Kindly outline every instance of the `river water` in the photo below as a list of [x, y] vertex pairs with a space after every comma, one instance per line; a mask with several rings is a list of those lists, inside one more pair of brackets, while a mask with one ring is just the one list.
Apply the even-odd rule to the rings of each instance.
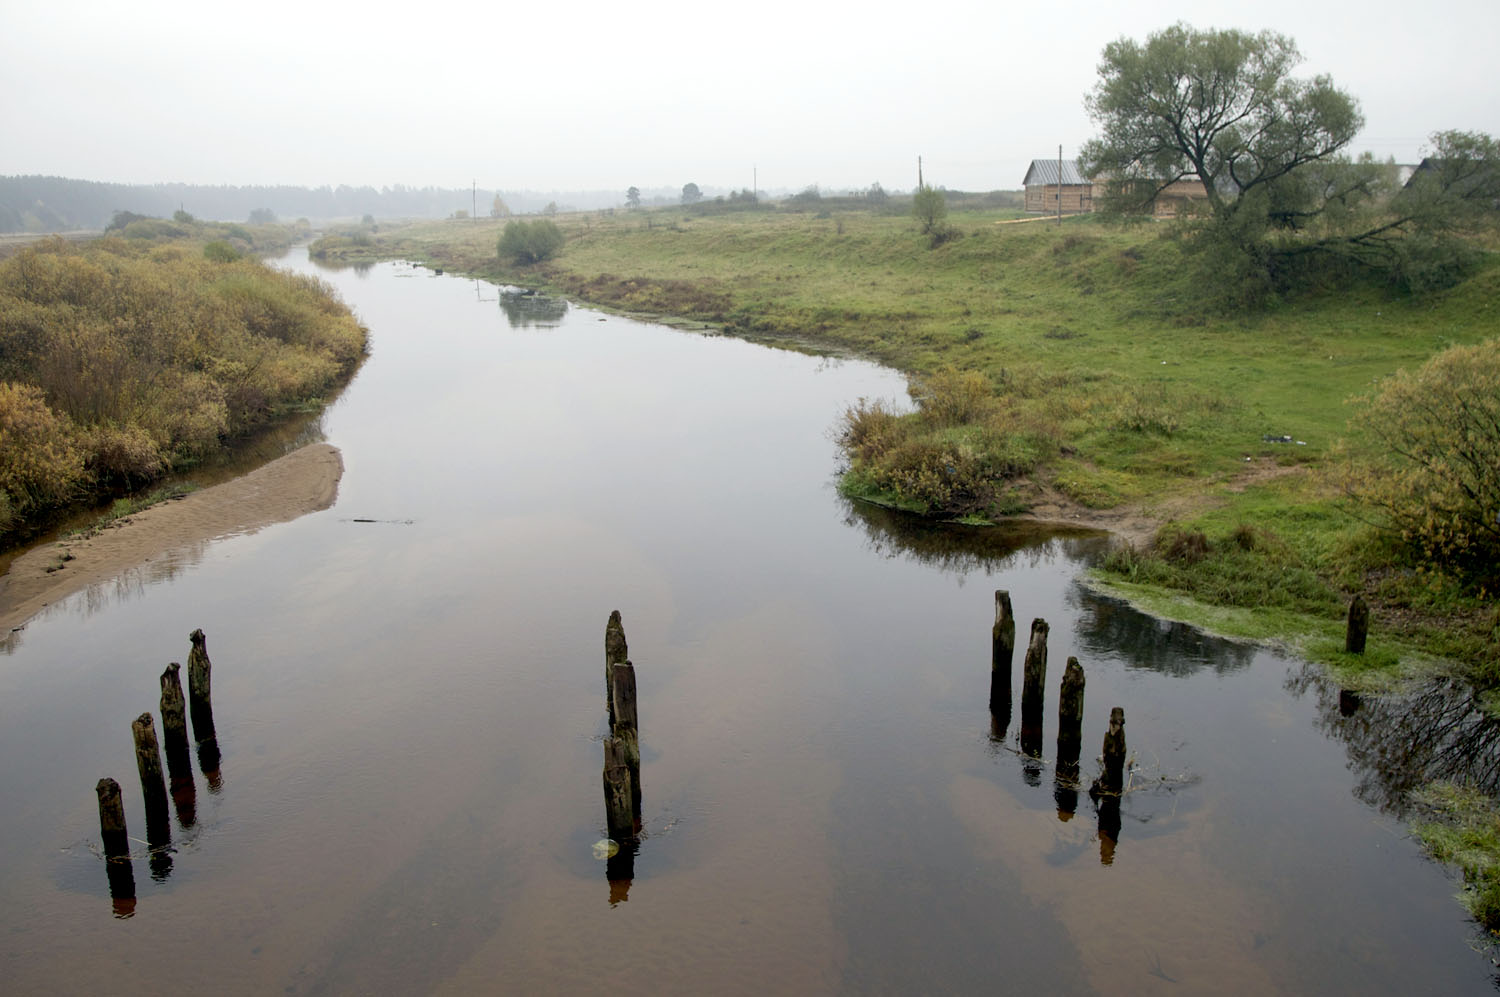
[[[902, 380], [874, 364], [806, 356], [542, 302], [500, 299], [494, 288], [400, 264], [324, 273], [371, 329], [372, 357], [320, 423], [346, 460], [338, 502], [327, 512], [193, 549], [59, 604], [13, 637], [0, 660], [0, 897], [0, 971], [6, 992], [705, 992], [1490, 992], [1492, 970], [1442, 868], [1426, 860], [1394, 811], [1389, 779], [1371, 766], [1387, 727], [1294, 660], [1153, 620], [1085, 590], [1075, 579], [1105, 543], [1097, 534], [945, 530], [844, 502], [835, 491], [832, 430], [843, 407], [861, 396], [901, 398]], [[207, 632], [220, 760], [179, 799], [166, 848], [148, 849], [129, 722], [157, 704], [157, 676], [169, 661], [185, 662], [193, 628]], [[603, 625], [620, 609], [639, 683], [644, 827], [629, 874], [593, 854], [603, 834]], [[1051, 624], [1041, 757], [1020, 751], [1019, 720], [989, 713], [990, 633], [996, 588], [1012, 593], [1023, 648], [1033, 616]], [[1057, 684], [1068, 655], [1086, 669], [1083, 778], [1092, 777], [1111, 706], [1123, 707], [1134, 771], [1117, 813], [1056, 780]], [[120, 781], [135, 849], [128, 886], [105, 875], [93, 786], [103, 775]], [[317, 273], [300, 250], [282, 265]]]

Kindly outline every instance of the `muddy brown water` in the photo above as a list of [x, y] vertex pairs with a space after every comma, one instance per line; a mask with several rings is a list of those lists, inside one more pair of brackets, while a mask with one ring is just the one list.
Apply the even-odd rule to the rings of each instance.
[[[1099, 535], [942, 529], [844, 502], [833, 488], [832, 426], [856, 397], [901, 397], [900, 378], [871, 364], [801, 356], [543, 302], [501, 301], [493, 288], [395, 263], [326, 274], [371, 328], [373, 356], [320, 424], [347, 465], [337, 504], [327, 512], [208, 546], [62, 602], [14, 637], [0, 658], [0, 897], [0, 959], [6, 992], [658, 992], [1489, 993], [1493, 970], [1443, 868], [1425, 859], [1399, 815], [1401, 780], [1385, 769], [1411, 734], [1397, 705], [1351, 703], [1296, 660], [1151, 619], [1085, 590], [1076, 579], [1105, 542]], [[149, 851], [129, 723], [157, 703], [157, 674], [207, 631], [220, 762], [213, 785], [197, 768], [170, 826], [171, 847]], [[592, 848], [602, 837], [603, 624], [621, 609], [640, 689], [644, 824], [629, 883], [611, 882]], [[1003, 728], [987, 709], [994, 589], [1012, 592], [1022, 648], [1033, 616], [1052, 624], [1041, 757], [1019, 752], [1020, 703]], [[1111, 706], [1124, 707], [1133, 781], [1117, 813], [1056, 781], [1057, 685], [1069, 654], [1086, 668], [1083, 775], [1091, 778]], [[100, 847], [94, 784], [106, 775], [122, 784], [133, 847], [133, 904], [114, 901]], [[300, 253], [284, 265], [314, 273]]]

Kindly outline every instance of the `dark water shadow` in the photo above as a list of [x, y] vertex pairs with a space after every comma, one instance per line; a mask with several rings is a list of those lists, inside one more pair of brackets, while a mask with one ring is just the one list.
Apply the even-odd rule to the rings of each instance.
[[1177, 677], [1187, 677], [1207, 669], [1219, 674], [1226, 674], [1246, 668], [1253, 662], [1258, 649], [1256, 645], [1213, 636], [1188, 624], [1153, 617], [1134, 608], [1122, 600], [1105, 595], [1079, 583], [1068, 594], [1068, 603], [1081, 611], [1075, 626], [1075, 638], [1085, 655], [1122, 657], [1127, 668], [1148, 670]]

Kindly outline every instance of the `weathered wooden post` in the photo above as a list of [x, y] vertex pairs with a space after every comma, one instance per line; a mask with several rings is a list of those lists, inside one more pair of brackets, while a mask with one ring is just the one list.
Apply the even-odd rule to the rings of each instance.
[[153, 810], [166, 811], [167, 792], [162, 772], [160, 751], [151, 714], [143, 713], [131, 724], [139, 775], [146, 804], [148, 821]]
[[608, 737], [603, 740], [604, 750], [603, 785], [605, 797], [608, 834], [611, 839], [621, 843], [627, 842], [635, 833], [635, 820], [632, 783], [623, 745], [617, 738]]
[[133, 916], [136, 902], [136, 893], [121, 791], [117, 781], [103, 777], [96, 785], [100, 819], [102, 845], [106, 860], [106, 871], [114, 915], [120, 919]]
[[630, 661], [612, 665], [611, 701], [614, 720], [612, 731], [614, 737], [619, 743], [631, 780], [631, 798], [633, 818], [638, 825], [641, 814], [640, 754], [635, 671]]
[[144, 796], [147, 838], [151, 850], [150, 862], [153, 878], [163, 880], [171, 873], [170, 830], [166, 786], [163, 778], [160, 750], [151, 713], [143, 713], [132, 724], [138, 768]]
[[201, 629], [195, 629], [190, 635], [191, 648], [188, 660], [188, 683], [189, 709], [200, 768], [204, 775], [211, 793], [218, 793], [222, 787], [221, 754], [218, 748], [211, 701], [211, 663], [206, 652], [206, 637]]
[[201, 629], [195, 629], [190, 635], [191, 646], [188, 661], [189, 693], [194, 735], [196, 740], [200, 742], [216, 736], [213, 724], [211, 700], [211, 663], [206, 652], [206, 637]]
[[107, 859], [111, 860], [129, 856], [129, 841], [120, 787], [116, 781], [110, 778], [103, 778], [96, 784], [100, 819], [102, 846]]
[[1004, 713], [1008, 720], [1012, 699], [1012, 676], [1015, 639], [1015, 623], [1009, 593], [1005, 590], [995, 590], [996, 615], [992, 630], [992, 667], [989, 705], [992, 713]]
[[1096, 798], [1102, 795], [1119, 796], [1123, 789], [1123, 775], [1126, 751], [1124, 728], [1124, 716], [1122, 707], [1114, 707], [1111, 711], [1109, 727], [1105, 735], [1102, 748], [1103, 770], [1092, 786], [1090, 795]]
[[1085, 675], [1076, 657], [1068, 657], [1061, 685], [1059, 704], [1058, 758], [1060, 766], [1066, 763], [1076, 766], [1081, 752], [1081, 729], [1084, 703]]
[[613, 610], [608, 618], [605, 634], [605, 658], [606, 700], [611, 727], [615, 724], [613, 686], [613, 665], [625, 663], [628, 659], [628, 645], [623, 627], [621, 615], [618, 610]]
[[1369, 620], [1369, 608], [1361, 596], [1356, 595], [1352, 601], [1348, 610], [1345, 651], [1348, 653], [1363, 654], [1365, 650]]
[[195, 786], [192, 774], [187, 728], [186, 705], [180, 678], [180, 664], [173, 662], [160, 676], [161, 694], [160, 706], [163, 730], [163, 741], [170, 784], [170, 793], [180, 827], [190, 828], [195, 822]]
[[1079, 785], [1079, 759], [1081, 752], [1081, 730], [1084, 699], [1085, 675], [1076, 657], [1069, 656], [1062, 681], [1059, 702], [1059, 722], [1054, 797], [1058, 807], [1059, 818], [1065, 821], [1071, 818], [1076, 810]]
[[1032, 624], [1029, 644], [1025, 656], [1023, 670], [1022, 718], [1021, 729], [1021, 746], [1023, 754], [1039, 757], [1041, 753], [1042, 731], [1042, 717], [1047, 656], [1047, 641], [1049, 626], [1043, 618], [1035, 618]]

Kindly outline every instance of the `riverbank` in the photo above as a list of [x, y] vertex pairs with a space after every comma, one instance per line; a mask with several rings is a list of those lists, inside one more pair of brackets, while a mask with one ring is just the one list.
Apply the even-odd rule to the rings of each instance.
[[[1353, 684], [1378, 681], [1446, 659], [1484, 685], [1500, 677], [1500, 631], [1481, 599], [1441, 573], [1407, 570], [1395, 535], [1371, 524], [1379, 514], [1350, 499], [1349, 456], [1374, 444], [1367, 427], [1353, 423], [1372, 387], [1401, 369], [1415, 369], [1446, 346], [1479, 342], [1495, 328], [1490, 307], [1500, 283], [1494, 260], [1454, 288], [1413, 297], [1368, 284], [1307, 293], [1256, 311], [1225, 313], [1208, 306], [1179, 232], [1168, 223], [1121, 227], [1082, 216], [1051, 224], [1014, 225], [1000, 212], [953, 211], [949, 221], [959, 236], [933, 249], [907, 216], [811, 207], [706, 214], [687, 209], [557, 215], [567, 241], [557, 258], [530, 267], [512, 266], [496, 257], [499, 219], [381, 227], [357, 258], [400, 257], [492, 280], [551, 291], [611, 310], [661, 320], [671, 315], [769, 345], [870, 357], [907, 373], [918, 405], [926, 406], [944, 372], [958, 371], [985, 383], [972, 411], [897, 440], [912, 456], [887, 475], [933, 485], [938, 500], [951, 496], [954, 471], [999, 510], [1117, 531], [1135, 547], [1135, 573], [1114, 571], [1101, 581], [1140, 602], [1152, 587], [1192, 622], [1217, 630], [1231, 609], [1237, 635], [1286, 641]], [[1372, 606], [1372, 654], [1350, 661], [1329, 636], [1356, 593]], [[1156, 533], [1200, 534], [1208, 558], [1161, 567]], [[890, 501], [867, 477], [850, 494]], [[1289, 576], [1308, 582], [1294, 590], [1282, 583]]]
[[0, 581], [0, 640], [54, 604], [84, 589], [109, 582], [133, 569], [170, 559], [183, 550], [220, 538], [247, 533], [332, 507], [344, 467], [339, 449], [325, 443], [306, 446], [231, 481], [176, 498], [115, 521], [100, 530], [41, 545], [16, 558]]

